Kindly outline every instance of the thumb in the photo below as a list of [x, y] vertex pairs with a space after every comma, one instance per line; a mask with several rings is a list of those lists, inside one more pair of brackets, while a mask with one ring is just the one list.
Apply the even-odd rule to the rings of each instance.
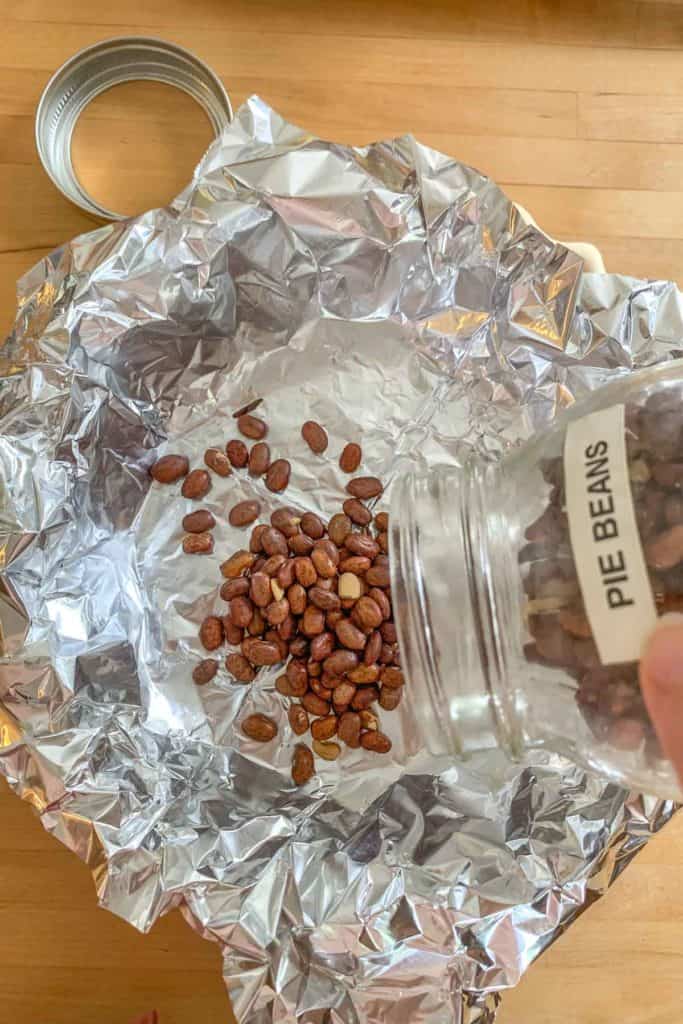
[[660, 618], [644, 649], [640, 664], [640, 683], [646, 705], [664, 752], [674, 765], [683, 784], [683, 614], [669, 614]]

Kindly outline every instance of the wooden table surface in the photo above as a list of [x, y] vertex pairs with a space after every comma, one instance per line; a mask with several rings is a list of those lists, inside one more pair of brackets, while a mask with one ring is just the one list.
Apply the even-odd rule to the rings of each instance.
[[[36, 101], [49, 74], [78, 48], [121, 33], [163, 36], [195, 51], [222, 76], [236, 105], [255, 91], [290, 119], [331, 138], [359, 143], [408, 131], [490, 174], [554, 236], [595, 241], [611, 270], [683, 281], [683, 3], [679, 0], [476, 0], [466, 3], [444, 0], [347, 0], [340, 4], [271, 0], [21, 0], [0, 0], [2, 35], [0, 62], [0, 314], [3, 330], [12, 322], [15, 279], [50, 249], [94, 224], [56, 192], [39, 165], [32, 139]], [[43, 832], [29, 810], [1, 786], [0, 791], [0, 1024], [121, 1024], [152, 1006], [160, 1008], [162, 1024], [211, 1024], [230, 1021], [217, 948], [195, 936], [175, 913], [145, 937], [96, 907], [88, 870]], [[681, 1020], [683, 980], [683, 815], [645, 851], [617, 885], [540, 960], [502, 1006], [500, 1024], [666, 1024]], [[102, 200], [130, 213], [162, 203], [182, 187], [209, 138], [209, 129], [190, 100], [161, 86], [122, 87], [97, 100], [76, 133], [75, 162], [84, 181]]]

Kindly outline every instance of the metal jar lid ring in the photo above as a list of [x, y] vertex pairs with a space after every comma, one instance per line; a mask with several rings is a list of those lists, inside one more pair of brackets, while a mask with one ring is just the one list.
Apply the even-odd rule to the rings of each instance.
[[85, 190], [76, 176], [71, 159], [71, 142], [76, 123], [84, 109], [95, 97], [115, 85], [136, 80], [151, 80], [174, 86], [189, 94], [205, 111], [217, 136], [232, 120], [232, 110], [229, 98], [221, 82], [209, 67], [187, 50], [162, 40], [142, 37], [123, 37], [103, 41], [81, 51], [68, 60], [52, 77], [43, 91], [36, 113], [36, 143], [41, 162], [53, 182], [67, 198], [87, 212], [101, 218], [118, 220], [126, 217], [100, 205]]

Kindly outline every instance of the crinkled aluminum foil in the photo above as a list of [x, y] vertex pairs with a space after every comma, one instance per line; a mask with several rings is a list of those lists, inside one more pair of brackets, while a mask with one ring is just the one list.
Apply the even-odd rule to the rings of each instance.
[[[286, 501], [330, 514], [343, 488], [334, 455], [347, 440], [362, 440], [368, 470], [388, 480], [402, 461], [458, 462], [474, 448], [494, 458], [584, 392], [621, 372], [682, 354], [683, 302], [673, 284], [582, 274], [579, 258], [522, 223], [502, 192], [481, 174], [408, 138], [356, 150], [320, 141], [285, 122], [254, 98], [204, 157], [192, 184], [171, 206], [78, 238], [42, 262], [23, 280], [16, 325], [2, 352], [0, 468], [2, 500], [0, 767], [13, 786], [39, 810], [45, 827], [91, 864], [100, 902], [141, 929], [178, 904], [196, 929], [223, 944], [226, 979], [240, 1020], [342, 1024], [395, 1022], [397, 1000], [411, 1024], [490, 1023], [499, 997], [572, 919], [605, 888], [674, 809], [653, 799], [634, 797], [551, 755], [514, 767], [491, 755], [462, 765], [430, 762], [413, 738], [408, 707], [385, 718], [395, 749], [383, 760], [358, 751], [325, 766], [306, 792], [293, 790], [288, 771], [292, 742], [270, 672], [251, 687], [234, 686], [225, 672], [199, 691], [189, 679], [198, 652], [197, 623], [219, 601], [217, 561], [179, 554], [179, 521], [188, 504], [172, 490], [150, 486], [147, 468], [164, 444], [199, 461], [205, 448], [235, 435], [231, 412], [255, 396], [264, 397], [273, 448], [295, 466]], [[273, 502], [259, 481], [236, 475], [215, 483], [207, 504], [217, 514], [217, 554], [230, 552], [243, 537], [226, 525], [225, 509], [251, 493]], [[234, 730], [235, 715], [246, 708], [267, 709], [283, 724], [277, 741], [259, 748]], [[298, 436], [308, 416], [326, 424], [331, 440], [329, 459], [312, 458]]]

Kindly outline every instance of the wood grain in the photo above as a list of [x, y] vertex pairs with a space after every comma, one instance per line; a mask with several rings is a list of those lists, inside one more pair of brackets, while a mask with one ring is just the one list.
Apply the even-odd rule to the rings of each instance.
[[[95, 225], [57, 193], [39, 166], [33, 143], [33, 115], [42, 87], [52, 71], [79, 48], [118, 34], [157, 34], [192, 49], [222, 75], [235, 105], [257, 92], [288, 118], [326, 137], [358, 144], [407, 132], [492, 174], [553, 235], [596, 242], [610, 270], [683, 281], [683, 0], [462, 0], [320, 3], [316, 0], [144, 0], [59, 0], [0, 0], [3, 33], [0, 57], [0, 319], [5, 330], [13, 318], [16, 279], [53, 247]], [[133, 1015], [157, 1005], [164, 1024], [215, 1024], [229, 1020], [216, 947], [196, 937], [175, 913], [144, 936], [97, 908], [87, 869], [43, 832], [29, 809], [0, 785], [0, 1024], [126, 1023]], [[679, 1020], [683, 969], [682, 817], [648, 847], [610, 893], [548, 951], [503, 1003], [500, 1024], [663, 1024]], [[84, 182], [103, 200], [130, 213], [164, 203], [184, 185], [209, 138], [203, 117], [186, 97], [154, 84], [115, 89], [94, 103], [77, 129], [73, 156]]]

